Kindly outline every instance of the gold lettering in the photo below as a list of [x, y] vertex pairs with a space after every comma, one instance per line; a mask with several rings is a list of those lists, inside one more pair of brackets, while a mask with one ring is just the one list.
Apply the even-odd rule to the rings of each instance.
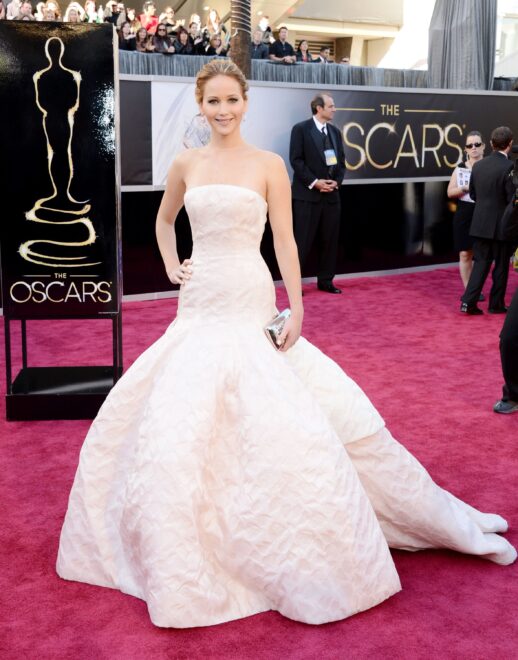
[[[32, 289], [33, 293], [32, 298], [33, 302], [38, 303], [43, 303], [46, 299], [45, 290], [45, 286], [43, 282], [39, 281], [34, 281], [32, 284]], [[41, 298], [34, 297], [37, 295], [41, 296]], [[41, 290], [39, 289], [41, 285]]]
[[[83, 303], [88, 295], [90, 296], [93, 302], [96, 302], [95, 294], [98, 288], [97, 283], [90, 281], [83, 281], [82, 283]], [[86, 289], [90, 288], [93, 290], [89, 291]]]
[[382, 115], [387, 116], [399, 116], [400, 112], [400, 105], [398, 104], [380, 104], [381, 111]]
[[349, 141], [348, 136], [349, 130], [352, 128], [358, 128], [362, 137], [365, 133], [361, 125], [355, 122], [347, 123], [343, 128], [343, 135], [345, 144], [350, 147], [357, 150], [360, 154], [360, 158], [357, 164], [353, 165], [346, 161], [346, 169], [353, 171], [358, 169], [364, 165], [366, 161], [366, 154], [364, 149], [359, 145], [353, 142]]
[[[10, 295], [12, 300], [17, 303], [25, 303], [31, 298], [32, 290], [29, 284], [25, 282], [21, 281], [18, 281], [13, 284], [10, 288]], [[15, 287], [19, 285], [21, 285], [27, 287], [28, 291], [28, 295], [26, 299], [24, 300], [20, 300], [15, 297], [14, 292]]]
[[[106, 296], [104, 299], [99, 296], [98, 297], [98, 302], [105, 303], [109, 302], [112, 300], [112, 296], [109, 290], [110, 287], [112, 283], [110, 282], [104, 281], [100, 281], [102, 282], [99, 282], [97, 287], [98, 293], [103, 294]], [[108, 290], [106, 290], [100, 285], [106, 285], [106, 286]]]
[[[437, 124], [423, 124], [422, 129], [422, 143], [421, 162], [421, 166], [424, 167], [425, 163], [426, 152], [430, 151], [433, 153], [436, 163], [439, 168], [441, 167], [440, 159], [437, 152], [441, 147], [444, 142], [444, 132], [442, 128]], [[439, 136], [439, 142], [435, 145], [431, 146], [427, 146], [427, 133], [430, 129], [438, 132]]]
[[458, 162], [462, 161], [463, 155], [462, 147], [458, 144], [449, 140], [450, 131], [454, 129], [458, 131], [461, 138], [463, 132], [461, 127], [457, 124], [451, 124], [446, 127], [444, 132], [445, 136], [445, 143], [449, 146], [454, 148], [458, 153], [458, 157], [451, 163], [446, 156], [443, 156], [444, 163], [449, 167], [454, 168]]
[[54, 299], [50, 294], [50, 289], [51, 287], [56, 285], [62, 287], [66, 286], [63, 282], [59, 281], [54, 281], [49, 284], [46, 289], [46, 295], [48, 300], [53, 303], [59, 303], [63, 302], [64, 298]]
[[385, 163], [377, 163], [371, 155], [370, 148], [370, 139], [379, 128], [384, 128], [390, 133], [394, 132], [393, 126], [391, 124], [383, 122], [375, 125], [370, 129], [367, 135], [365, 143], [365, 149], [369, 163], [374, 167], [378, 169], [385, 169], [389, 167], [393, 164], [393, 160], [388, 161]]
[[[397, 153], [395, 162], [393, 167], [397, 168], [400, 158], [405, 157], [410, 157], [414, 158], [414, 161], [417, 168], [420, 168], [419, 163], [417, 150], [415, 145], [414, 138], [412, 133], [411, 126], [407, 124], [404, 131], [399, 148]], [[411, 145], [411, 151], [403, 151], [407, 137], [409, 138]]]
[[65, 303], [68, 302], [69, 298], [77, 298], [78, 302], [82, 302], [81, 297], [74, 282], [72, 282], [66, 294], [64, 301]]

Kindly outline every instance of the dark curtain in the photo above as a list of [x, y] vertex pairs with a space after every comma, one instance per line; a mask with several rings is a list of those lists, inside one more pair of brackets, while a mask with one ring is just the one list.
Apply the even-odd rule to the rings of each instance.
[[495, 59], [497, 12], [497, 0], [436, 0], [429, 31], [428, 71], [430, 87], [468, 89], [492, 89]]

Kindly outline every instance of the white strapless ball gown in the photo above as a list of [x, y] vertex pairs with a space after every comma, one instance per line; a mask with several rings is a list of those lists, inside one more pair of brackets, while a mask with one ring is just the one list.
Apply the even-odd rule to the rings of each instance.
[[207, 626], [272, 609], [298, 621], [317, 624], [344, 618], [380, 603], [401, 589], [388, 546], [412, 550], [441, 547], [484, 556], [504, 565], [513, 562], [517, 551], [498, 533], [508, 526], [498, 515], [480, 513], [437, 486], [425, 470], [386, 430], [382, 419], [359, 387], [333, 362], [303, 338], [286, 354], [275, 351], [262, 331], [275, 312], [275, 288], [259, 249], [266, 219], [267, 203], [257, 192], [241, 187], [219, 184], [188, 189], [184, 199], [193, 231], [193, 277], [181, 290], [177, 318], [162, 337], [138, 358], [108, 395], [84, 442], [61, 536], [56, 570], [62, 578], [118, 589], [146, 601], [152, 621], [160, 627]]

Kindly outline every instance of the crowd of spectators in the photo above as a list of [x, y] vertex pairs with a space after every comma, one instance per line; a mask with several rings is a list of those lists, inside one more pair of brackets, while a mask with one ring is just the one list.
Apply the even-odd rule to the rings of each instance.
[[63, 10], [58, 0], [46, 0], [33, 5], [30, 0], [0, 0], [0, 20], [59, 21], [70, 23], [112, 23], [118, 31], [120, 48], [123, 50], [169, 54], [188, 54], [223, 56], [228, 54], [230, 36], [217, 11], [213, 8], [207, 11], [205, 26], [198, 14], [192, 14], [187, 25], [185, 19], [176, 20], [174, 10], [170, 5], [158, 16], [155, 3], [151, 0], [146, 0], [139, 15], [134, 8], [127, 7], [123, 1], [109, 0], [105, 5], [97, 4], [95, 0], [87, 0], [82, 4], [73, 0]]
[[[108, 0], [104, 6], [93, 0], [86, 0], [83, 4], [73, 0], [63, 10], [58, 0], [39, 1], [34, 7], [30, 0], [0, 0], [0, 19], [35, 21], [60, 21], [68, 23], [113, 23], [118, 33], [120, 50], [150, 53], [220, 56], [230, 56], [230, 36], [216, 9], [208, 9], [204, 24], [199, 14], [192, 14], [188, 22], [184, 19], [176, 19], [173, 7], [169, 6], [158, 16], [154, 0], [146, 0], [140, 14], [120, 0]], [[278, 38], [274, 39], [267, 17], [263, 16], [252, 35], [250, 50], [252, 59], [260, 59], [284, 64], [307, 63], [332, 63], [329, 48], [323, 47], [315, 57], [310, 53], [307, 40], [301, 40], [296, 51], [288, 41], [288, 29], [284, 26], [278, 29]], [[342, 58], [342, 63], [348, 63], [348, 58]]]
[[[284, 64], [307, 63], [319, 63], [324, 64], [335, 63], [332, 58], [329, 46], [322, 46], [316, 56], [312, 55], [309, 49], [309, 44], [306, 39], [302, 39], [299, 43], [296, 50], [288, 40], [288, 30], [286, 26], [281, 26], [278, 31], [278, 36], [275, 40], [271, 30], [267, 23], [259, 27], [253, 34], [250, 50], [252, 59], [262, 59]], [[342, 57], [338, 62], [342, 64], [349, 64], [349, 57]]]

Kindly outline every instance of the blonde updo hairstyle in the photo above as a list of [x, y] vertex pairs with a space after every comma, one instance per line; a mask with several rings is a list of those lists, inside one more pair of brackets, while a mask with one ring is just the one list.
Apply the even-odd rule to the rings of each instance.
[[230, 77], [237, 81], [241, 89], [243, 99], [247, 101], [247, 94], [249, 87], [248, 83], [244, 75], [237, 65], [230, 60], [218, 59], [214, 59], [204, 65], [197, 75], [195, 85], [195, 97], [198, 104], [202, 103], [205, 87], [208, 81], [217, 76], [221, 75]]

